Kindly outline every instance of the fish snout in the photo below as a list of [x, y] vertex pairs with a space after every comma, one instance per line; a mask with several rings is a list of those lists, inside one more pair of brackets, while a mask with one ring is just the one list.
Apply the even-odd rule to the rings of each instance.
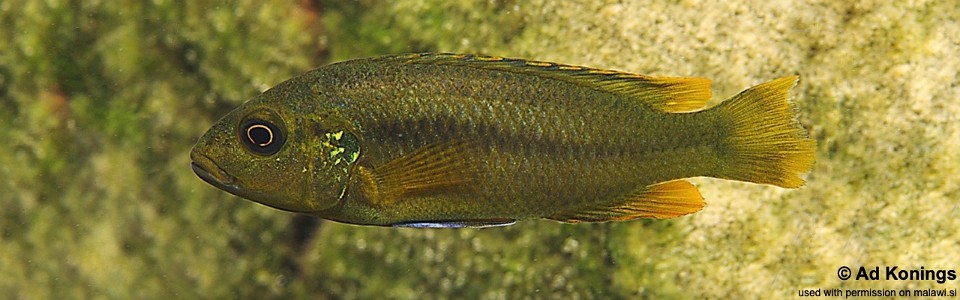
[[199, 153], [195, 147], [190, 154], [191, 164], [191, 168], [197, 176], [206, 182], [217, 187], [225, 190], [229, 192], [234, 192], [238, 191], [238, 187], [235, 184], [237, 180], [222, 169], [211, 159], [207, 156]]

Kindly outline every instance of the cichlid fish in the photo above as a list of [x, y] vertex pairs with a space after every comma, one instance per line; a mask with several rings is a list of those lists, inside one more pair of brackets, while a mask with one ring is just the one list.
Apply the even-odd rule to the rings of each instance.
[[351, 60], [324, 66], [284, 82], [247, 101], [213, 125], [191, 151], [192, 169], [203, 180], [230, 193], [275, 208], [352, 224], [418, 227], [480, 227], [509, 225], [520, 219], [544, 218], [573, 223], [629, 220], [639, 218], [670, 219], [700, 211], [705, 204], [698, 190], [684, 178], [703, 176], [798, 188], [805, 182], [798, 176], [813, 167], [815, 143], [796, 119], [797, 110], [787, 94], [799, 79], [793, 75], [754, 86], [711, 108], [702, 109], [711, 94], [709, 80], [700, 78], [656, 77], [545, 62], [474, 55], [424, 53]]

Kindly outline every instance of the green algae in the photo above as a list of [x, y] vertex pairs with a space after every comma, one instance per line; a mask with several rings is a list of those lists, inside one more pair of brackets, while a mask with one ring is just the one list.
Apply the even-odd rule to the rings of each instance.
[[[809, 3], [668, 1], [404, 1], [236, 2], [200, 1], [5, 1], [0, 4], [0, 120], [8, 151], [0, 160], [0, 279], [0, 294], [10, 298], [223, 298], [227, 297], [414, 298], [698, 298], [789, 297], [802, 288], [951, 288], [928, 281], [841, 281], [835, 277], [838, 266], [887, 265], [949, 269], [960, 266], [955, 254], [960, 239], [958, 165], [954, 151], [960, 143], [958, 119], [960, 25], [950, 19], [960, 13], [950, 2], [918, 1], [892, 6], [879, 1]], [[358, 227], [306, 219], [237, 199], [204, 184], [190, 172], [187, 154], [195, 139], [219, 116], [254, 94], [291, 76], [333, 60], [410, 51], [473, 52], [602, 67], [656, 75], [702, 76], [713, 79], [717, 100], [769, 79], [797, 72], [802, 78], [796, 94], [804, 122], [818, 142], [818, 161], [804, 188], [793, 190], [708, 179], [695, 179], [708, 204], [701, 213], [675, 220], [573, 225], [544, 221], [523, 222], [507, 228], [478, 230], [419, 230]]]

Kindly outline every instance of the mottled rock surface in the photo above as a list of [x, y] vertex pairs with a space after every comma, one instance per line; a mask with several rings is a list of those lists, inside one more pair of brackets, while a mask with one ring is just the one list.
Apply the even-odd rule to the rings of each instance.
[[[0, 139], [7, 142], [0, 166], [0, 293], [5, 298], [193, 298], [262, 297], [371, 298], [387, 295], [398, 298], [712, 298], [795, 297], [800, 289], [889, 289], [956, 288], [956, 281], [842, 281], [836, 277], [840, 266], [897, 266], [903, 269], [958, 269], [960, 244], [960, 155], [960, 58], [960, 7], [949, 1], [910, 1], [888, 6], [887, 1], [577, 1], [266, 1], [10, 1], [0, 3]], [[507, 228], [476, 230], [426, 230], [359, 227], [299, 217], [235, 198], [200, 181], [189, 169], [188, 151], [197, 137], [221, 115], [258, 92], [312, 67], [347, 58], [414, 51], [468, 52], [535, 59], [657, 75], [700, 76], [714, 79], [714, 104], [751, 85], [795, 72], [803, 77], [795, 93], [803, 122], [818, 142], [817, 161], [805, 187], [797, 190], [711, 179], [694, 179], [709, 204], [701, 213], [673, 220], [574, 225], [529, 220]]]

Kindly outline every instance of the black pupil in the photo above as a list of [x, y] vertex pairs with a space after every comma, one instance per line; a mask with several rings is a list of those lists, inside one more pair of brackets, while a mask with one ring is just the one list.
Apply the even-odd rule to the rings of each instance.
[[271, 155], [278, 152], [285, 142], [285, 135], [281, 128], [271, 122], [261, 119], [249, 119], [239, 126], [238, 138], [240, 139], [242, 145], [248, 150], [260, 155]]
[[273, 139], [273, 135], [270, 129], [264, 125], [260, 124], [252, 124], [248, 130], [248, 136], [250, 140], [253, 144], [261, 147], [265, 147], [271, 144]]

